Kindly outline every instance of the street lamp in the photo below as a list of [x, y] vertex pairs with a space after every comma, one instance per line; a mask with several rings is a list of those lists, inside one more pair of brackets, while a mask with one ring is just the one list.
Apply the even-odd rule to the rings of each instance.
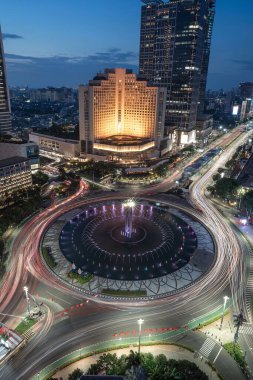
[[139, 329], [139, 340], [138, 353], [140, 353], [141, 336], [141, 327], [144, 322], [144, 321], [141, 317], [138, 321]]
[[30, 318], [30, 301], [28, 293], [28, 287], [26, 286], [24, 286], [24, 289], [27, 302], [27, 311]]
[[229, 299], [229, 297], [227, 296], [222, 297], [224, 298], [223, 310], [221, 320], [220, 329], [221, 331], [222, 327], [224, 316], [226, 305], [226, 304]]

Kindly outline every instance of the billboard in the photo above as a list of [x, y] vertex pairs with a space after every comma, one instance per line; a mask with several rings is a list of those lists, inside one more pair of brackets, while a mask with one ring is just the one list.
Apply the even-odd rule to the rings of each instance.
[[239, 105], [236, 105], [234, 106], [233, 107], [232, 115], [234, 116], [237, 116], [239, 112]]

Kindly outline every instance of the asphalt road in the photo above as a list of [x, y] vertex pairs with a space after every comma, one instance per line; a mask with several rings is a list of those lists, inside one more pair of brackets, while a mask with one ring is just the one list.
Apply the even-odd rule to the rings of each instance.
[[[16, 315], [23, 313], [25, 309], [23, 286], [27, 285], [31, 294], [41, 298], [46, 306], [48, 311], [39, 331], [29, 342], [25, 348], [20, 352], [0, 370], [0, 378], [28, 379], [54, 360], [73, 350], [83, 346], [108, 340], [119, 339], [113, 335], [122, 331], [132, 331], [137, 328], [137, 319], [141, 317], [145, 320], [144, 328], [155, 328], [181, 326], [198, 317], [207, 314], [223, 304], [223, 295], [232, 295], [235, 310], [241, 309], [242, 283], [244, 272], [244, 262], [241, 247], [233, 230], [205, 196], [204, 190], [208, 181], [215, 171], [226, 162], [235, 149], [246, 139], [248, 134], [244, 133], [223, 153], [208, 171], [195, 181], [191, 189], [191, 200], [202, 212], [197, 211], [183, 204], [180, 206], [204, 221], [214, 236], [217, 243], [218, 253], [218, 258], [212, 270], [199, 282], [192, 287], [170, 297], [153, 303], [132, 306], [122, 305], [112, 305], [97, 303], [95, 299], [87, 304], [82, 294], [75, 292], [57, 279], [44, 267], [39, 255], [39, 243], [44, 230], [59, 215], [87, 201], [79, 197], [87, 192], [84, 182], [79, 193], [67, 200], [42, 212], [29, 221], [19, 230], [11, 248], [8, 271], [2, 284], [0, 296], [1, 313]], [[162, 183], [152, 188], [152, 194], [168, 189], [179, 173], [167, 179]], [[84, 306], [74, 313], [70, 312], [67, 317], [61, 318], [60, 311], [67, 309], [74, 310], [76, 303], [85, 302]], [[16, 320], [2, 315], [1, 320], [12, 326]], [[150, 194], [151, 188], [141, 189], [141, 195]], [[106, 193], [106, 197], [113, 197], [120, 194]], [[225, 147], [228, 142], [226, 135], [223, 142]], [[238, 130], [233, 133], [239, 136]], [[122, 193], [127, 196], [127, 190]]]

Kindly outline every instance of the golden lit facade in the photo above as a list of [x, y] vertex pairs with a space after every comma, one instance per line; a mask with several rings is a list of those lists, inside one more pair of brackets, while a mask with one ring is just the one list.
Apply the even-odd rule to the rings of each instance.
[[116, 157], [128, 154], [130, 158], [134, 153], [143, 155], [143, 153], [148, 151], [154, 154], [159, 154], [160, 144], [163, 137], [165, 108], [166, 90], [155, 86], [148, 86], [147, 81], [139, 79], [131, 70], [127, 70], [122, 68], [116, 69], [107, 69], [104, 74], [98, 74], [94, 79], [90, 81], [88, 86], [80, 86], [79, 91], [79, 107], [80, 129], [81, 151], [86, 154], [95, 154], [109, 157], [111, 153]]

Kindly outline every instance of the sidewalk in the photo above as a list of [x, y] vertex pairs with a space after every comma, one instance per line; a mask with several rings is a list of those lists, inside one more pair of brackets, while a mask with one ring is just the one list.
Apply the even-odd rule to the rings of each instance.
[[225, 314], [223, 322], [222, 329], [221, 331], [220, 328], [221, 319], [218, 320], [200, 329], [200, 331], [213, 338], [218, 343], [223, 344], [227, 343], [232, 342], [234, 338], [234, 334], [233, 327], [231, 324], [231, 317], [230, 313], [226, 315]]
[[[208, 375], [209, 379], [215, 380], [219, 380], [217, 373], [213, 371], [211, 367], [199, 358], [194, 358], [194, 353], [191, 352], [183, 348], [171, 345], [160, 345], [156, 346], [145, 346], [141, 347], [141, 353], [151, 353], [155, 356], [163, 354], [169, 359], [182, 360], [188, 360], [195, 363], [200, 369]], [[79, 368], [85, 372], [86, 372], [91, 364], [95, 363], [101, 354], [97, 355], [80, 360], [61, 370], [57, 372], [54, 376], [58, 378], [62, 377], [64, 380], [68, 380], [68, 374], [72, 372], [77, 368]], [[111, 354], [115, 353], [119, 356], [124, 354], [128, 355], [131, 348], [122, 349], [110, 351]], [[134, 346], [133, 350], [135, 351], [138, 349]]]
[[[204, 359], [202, 360], [208, 360], [217, 370], [220, 375], [226, 380], [245, 380], [245, 377], [237, 363], [234, 360], [221, 345], [212, 335], [203, 333], [202, 331], [188, 331], [188, 333], [184, 335], [177, 337], [173, 338], [173, 341], [178, 342], [190, 348], [196, 352], [196, 356]], [[226, 331], [228, 335], [224, 334], [222, 338], [226, 337], [226, 339], [231, 340], [227, 329]]]

